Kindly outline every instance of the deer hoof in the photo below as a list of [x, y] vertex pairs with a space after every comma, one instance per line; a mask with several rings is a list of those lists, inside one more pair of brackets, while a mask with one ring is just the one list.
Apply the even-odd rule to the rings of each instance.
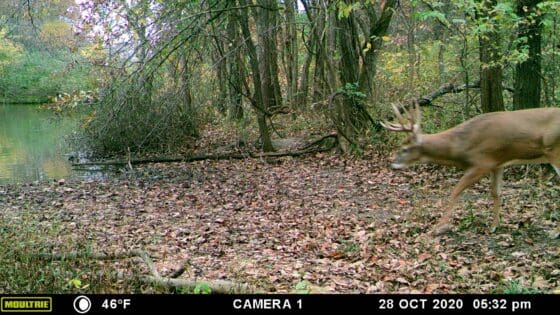
[[432, 233], [433, 235], [438, 236], [446, 233], [451, 231], [453, 227], [451, 224], [447, 223], [443, 224], [442, 224], [435, 227]]

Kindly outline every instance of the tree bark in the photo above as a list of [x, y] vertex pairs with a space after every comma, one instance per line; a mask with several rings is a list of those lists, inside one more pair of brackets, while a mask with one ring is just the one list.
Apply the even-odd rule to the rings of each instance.
[[[369, 29], [365, 32], [364, 36], [366, 39], [362, 46], [362, 50], [366, 51], [363, 57], [363, 64], [360, 71], [359, 80], [360, 91], [372, 98], [373, 85], [376, 72], [376, 65], [380, 50], [383, 44], [383, 37], [388, 34], [388, 30], [393, 14], [398, 3], [398, 0], [385, 0], [380, 7], [381, 14], [378, 18], [372, 4], [366, 5], [366, 14], [369, 20]], [[371, 46], [369, 49], [366, 49], [369, 42]]]
[[336, 142], [331, 145], [327, 145], [321, 148], [309, 149], [309, 147], [316, 145], [328, 138], [333, 138], [333, 135], [329, 134], [307, 145], [300, 150], [284, 152], [246, 153], [234, 153], [212, 154], [203, 154], [190, 156], [168, 157], [156, 157], [139, 159], [121, 160], [108, 160], [93, 162], [72, 163], [72, 167], [78, 169], [89, 166], [112, 165], [134, 165], [154, 163], [170, 163], [181, 162], [186, 163], [207, 160], [230, 160], [237, 159], [260, 158], [274, 158], [290, 156], [294, 157], [317, 153], [326, 152], [330, 151], [336, 146]]
[[418, 58], [416, 50], [416, 19], [414, 16], [416, 8], [411, 3], [409, 6], [409, 11], [406, 17], [407, 31], [407, 38], [408, 66], [407, 89], [410, 91], [412, 91], [414, 87], [414, 82], [417, 75], [417, 62]]
[[297, 8], [297, 0], [284, 0], [285, 10], [285, 21], [286, 19], [285, 34], [286, 78], [287, 84], [287, 100], [291, 108], [298, 108], [297, 104], [298, 84], [298, 52], [297, 31], [295, 15]]
[[535, 108], [540, 107], [541, 93], [541, 53], [542, 31], [541, 17], [537, 10], [537, 5], [543, 0], [517, 0], [516, 5], [516, 12], [518, 16], [522, 18], [518, 31], [518, 38], [521, 42], [518, 49], [522, 49], [524, 45], [528, 45], [528, 59], [515, 65], [515, 72], [513, 103], [515, 109]]
[[314, 56], [315, 44], [314, 36], [310, 36], [307, 46], [308, 48], [306, 56], [303, 63], [301, 72], [300, 76], [299, 85], [297, 96], [297, 105], [300, 109], [305, 107], [307, 101], [309, 86], [309, 77], [310, 67]]
[[350, 17], [338, 19], [337, 24], [339, 39], [339, 45], [341, 57], [340, 58], [340, 80], [343, 85], [350, 83], [355, 83], [359, 82], [360, 76], [359, 54], [357, 45], [358, 41], [358, 35], [353, 15], [348, 16]]
[[334, 27], [327, 28], [327, 21], [332, 20], [331, 16], [334, 16], [335, 12], [331, 12], [332, 2], [325, 0], [301, 0], [308, 18], [312, 26], [312, 38], [314, 46], [315, 72], [313, 80], [312, 98], [313, 102], [321, 102], [334, 91], [337, 83], [333, 59], [335, 56], [333, 53], [329, 54], [330, 44], [333, 39], [333, 31]]
[[479, 48], [481, 68], [480, 70], [481, 104], [481, 108], [484, 113], [504, 110], [502, 82], [503, 78], [501, 61], [499, 49], [500, 40], [499, 33], [496, 29], [497, 25], [494, 23], [491, 11], [496, 5], [496, 0], [481, 0], [482, 4], [480, 9], [477, 13], [479, 22], [484, 23], [488, 23], [488, 31], [479, 35]]
[[227, 110], [228, 91], [227, 86], [228, 86], [227, 82], [228, 78], [226, 60], [224, 52], [224, 44], [223, 40], [219, 39], [216, 33], [214, 37], [215, 50], [212, 56], [215, 71], [218, 82], [217, 86], [218, 90], [218, 97], [215, 103], [220, 113], [225, 114]]
[[278, 77], [277, 28], [277, 21], [278, 9], [276, 0], [259, 0], [257, 3], [262, 7], [253, 9], [254, 18], [257, 23], [257, 28], [260, 51], [260, 61], [263, 98], [266, 108], [276, 108], [282, 106], [282, 96]]
[[241, 67], [244, 67], [241, 55], [242, 40], [237, 26], [235, 13], [233, 11], [228, 13], [227, 34], [229, 40], [230, 46], [233, 50], [228, 53], [227, 57], [228, 65], [227, 64], [228, 70], [228, 92], [229, 106], [228, 115], [230, 120], [238, 120], [244, 117], [242, 102], [242, 74]]
[[[252, 39], [249, 25], [248, 8], [239, 9], [239, 16], [238, 20], [243, 34], [249, 57], [249, 62], [251, 67], [253, 86], [253, 95], [251, 102], [256, 111], [259, 130], [262, 146], [262, 150], [265, 152], [269, 152], [274, 150], [272, 143], [268, 126], [266, 120], [266, 113], [270, 95], [265, 96], [262, 89], [263, 87], [260, 73], [261, 69], [256, 47]], [[247, 7], [248, 3], [247, 0], [239, 0], [241, 6]], [[267, 87], [267, 92], [270, 92]]]

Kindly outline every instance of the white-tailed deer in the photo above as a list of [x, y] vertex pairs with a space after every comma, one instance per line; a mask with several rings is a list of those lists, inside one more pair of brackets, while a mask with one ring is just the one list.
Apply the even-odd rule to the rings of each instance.
[[450, 201], [437, 225], [432, 232], [435, 236], [451, 230], [452, 210], [462, 192], [467, 188], [477, 182], [486, 174], [491, 173], [491, 195], [494, 201], [492, 231], [499, 225], [501, 202], [500, 192], [504, 167], [513, 164], [531, 164], [550, 163], [560, 177], [560, 108], [542, 108], [505, 112], [496, 112], [479, 115], [455, 127], [436, 134], [423, 134], [420, 127], [421, 115], [419, 106], [416, 102], [413, 109], [400, 111], [398, 107], [393, 106], [398, 123], [385, 122], [381, 125], [389, 130], [410, 133], [408, 140], [402, 147], [391, 167], [395, 169], [401, 169], [413, 164], [431, 162], [463, 168], [466, 172], [452, 191]]

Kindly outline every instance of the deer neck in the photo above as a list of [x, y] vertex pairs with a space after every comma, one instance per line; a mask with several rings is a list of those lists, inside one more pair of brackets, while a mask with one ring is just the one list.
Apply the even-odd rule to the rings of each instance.
[[435, 134], [421, 134], [418, 139], [422, 149], [423, 161], [446, 165], [451, 165], [461, 167], [465, 167], [465, 163], [460, 156], [454, 153], [453, 146], [455, 142], [451, 134], [447, 132], [443, 132]]

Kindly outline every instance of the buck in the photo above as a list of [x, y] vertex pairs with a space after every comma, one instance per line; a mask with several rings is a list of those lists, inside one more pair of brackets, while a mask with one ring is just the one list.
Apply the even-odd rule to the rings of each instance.
[[455, 166], [466, 170], [464, 174], [452, 191], [449, 201], [438, 223], [431, 233], [436, 236], [452, 230], [452, 210], [464, 190], [478, 181], [487, 174], [491, 174], [491, 195], [493, 199], [493, 220], [490, 231], [494, 232], [500, 222], [500, 211], [502, 204], [500, 195], [504, 166], [516, 164], [531, 164], [550, 163], [560, 177], [560, 108], [542, 108], [505, 112], [496, 112], [479, 115], [452, 128], [435, 134], [423, 134], [420, 127], [421, 113], [419, 105], [416, 101], [411, 110], [403, 109], [402, 114], [398, 106], [392, 105], [398, 123], [386, 122], [381, 123], [384, 128], [393, 131], [410, 133], [408, 140], [401, 148], [391, 166], [394, 169], [402, 169], [414, 164], [431, 162], [446, 165]]

